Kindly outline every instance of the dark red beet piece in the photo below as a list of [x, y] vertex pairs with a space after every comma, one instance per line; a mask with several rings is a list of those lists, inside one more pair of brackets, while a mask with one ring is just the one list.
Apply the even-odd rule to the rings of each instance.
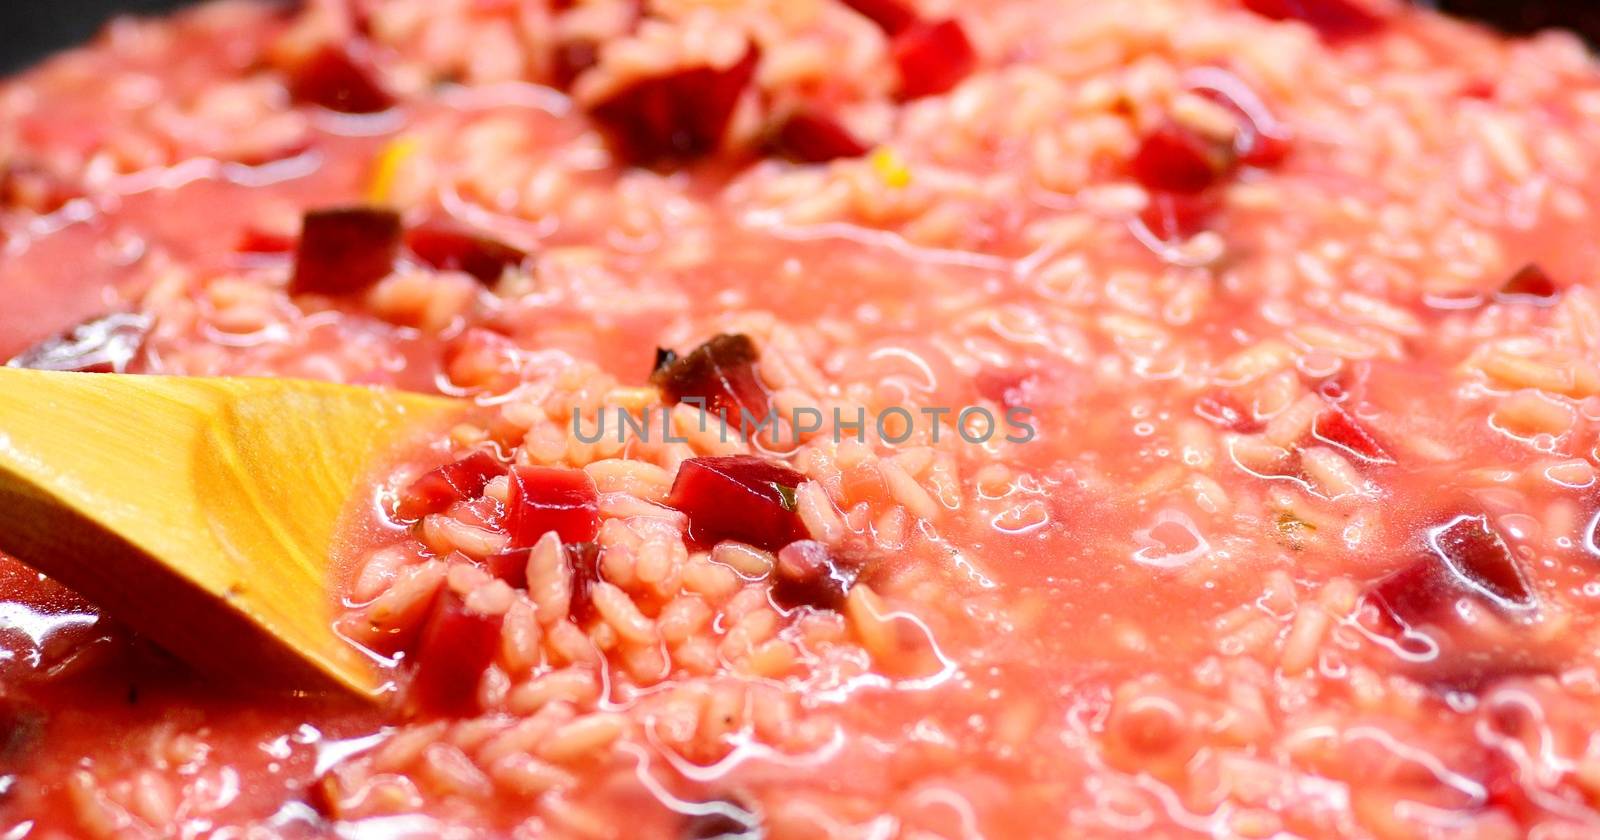
[[899, 97], [905, 101], [943, 93], [953, 88], [977, 67], [978, 56], [960, 23], [952, 18], [931, 23], [917, 23], [894, 36], [889, 50], [899, 71], [900, 80]]
[[520, 266], [528, 258], [526, 253], [478, 231], [452, 222], [434, 221], [414, 227], [405, 234], [406, 247], [420, 260], [434, 269], [466, 272], [487, 286], [498, 281], [506, 269]]
[[554, 531], [563, 542], [573, 543], [592, 541], [598, 533], [599, 523], [597, 490], [593, 482], [584, 471], [578, 469], [531, 466], [519, 466], [512, 469], [510, 494], [506, 524], [513, 548], [533, 546], [546, 533]]
[[1239, 119], [1240, 127], [1234, 143], [1234, 152], [1239, 163], [1250, 166], [1265, 168], [1276, 166], [1286, 158], [1291, 150], [1292, 140], [1290, 130], [1275, 118], [1256, 94], [1240, 79], [1227, 71], [1216, 68], [1207, 68], [1195, 73], [1189, 89], [1232, 111]]
[[597, 64], [599, 56], [598, 44], [593, 40], [586, 38], [563, 41], [556, 46], [552, 61], [552, 81], [555, 87], [564, 90], [568, 89], [580, 74]]
[[102, 373], [125, 373], [138, 360], [153, 322], [151, 317], [145, 314], [124, 312], [106, 315], [80, 324], [63, 334], [49, 339], [26, 350], [9, 360], [8, 366], [40, 370]]
[[1454, 602], [1464, 597], [1471, 597], [1503, 610], [1524, 612], [1537, 606], [1536, 596], [1505, 542], [1491, 527], [1484, 515], [1462, 515], [1428, 531], [1426, 538], [1427, 551], [1410, 565], [1378, 581], [1370, 593], [1392, 618], [1407, 627], [1426, 622], [1449, 621]]
[[1312, 433], [1316, 439], [1340, 448], [1368, 462], [1390, 464], [1395, 462], [1384, 448], [1343, 406], [1336, 402], [1329, 402], [1327, 408], [1313, 420]]
[[1243, 0], [1243, 6], [1258, 14], [1276, 20], [1299, 20], [1311, 26], [1326, 40], [1338, 41], [1371, 34], [1383, 28], [1385, 20], [1361, 0]]
[[793, 492], [804, 479], [803, 475], [788, 467], [759, 457], [739, 455], [687, 459], [681, 464], [667, 500], [668, 505], [688, 515], [690, 537], [704, 546], [731, 539], [769, 550], [776, 550], [807, 535], [796, 510]]
[[731, 426], [737, 426], [745, 411], [758, 423], [769, 412], [769, 395], [757, 376], [756, 369], [759, 353], [753, 341], [743, 334], [719, 334], [682, 357], [666, 350], [658, 351], [656, 367], [649, 380], [661, 389], [667, 402], [675, 404], [686, 399], [705, 400], [704, 410], [713, 415], [722, 412]]
[[305, 214], [290, 290], [292, 294], [340, 295], [363, 291], [392, 272], [403, 234], [400, 216], [392, 210], [368, 207], [351, 207], [312, 211]]
[[636, 81], [591, 108], [591, 116], [606, 133], [617, 156], [630, 163], [647, 165], [668, 161], [684, 161], [708, 155], [718, 150], [739, 100], [752, 79], [759, 59], [759, 50], [752, 44], [739, 62], [722, 70], [706, 66], [691, 67]]
[[813, 540], [797, 540], [778, 550], [771, 591], [771, 597], [775, 605], [785, 612], [804, 606], [825, 610], [839, 610], [843, 605], [845, 597], [858, 575], [858, 570], [835, 561], [827, 547]]
[[590, 541], [565, 544], [564, 549], [572, 572], [569, 613], [572, 620], [581, 625], [586, 624], [596, 615], [590, 593], [594, 586], [601, 578], [599, 562], [600, 549], [597, 543]]
[[1243, 433], [1258, 431], [1266, 424], [1255, 416], [1250, 408], [1241, 404], [1230, 392], [1217, 390], [1198, 398], [1195, 407], [1196, 413], [1204, 419], [1225, 430]]
[[800, 163], [821, 163], [841, 158], [859, 157], [870, 150], [834, 119], [814, 111], [802, 109], [789, 115], [773, 133], [770, 144], [773, 151], [789, 160]]
[[447, 587], [438, 596], [416, 651], [417, 668], [410, 687], [412, 699], [420, 710], [428, 714], [457, 717], [471, 716], [482, 711], [477, 691], [483, 674], [493, 661], [499, 648], [503, 616], [481, 614], [470, 609], [460, 594]]
[[1235, 163], [1233, 151], [1173, 122], [1166, 122], [1144, 138], [1129, 165], [1130, 172], [1139, 183], [1150, 191], [1184, 194], [1199, 193], [1223, 179], [1232, 169]]
[[376, 71], [361, 52], [348, 46], [330, 44], [320, 49], [292, 72], [288, 83], [291, 96], [297, 101], [316, 105], [337, 112], [360, 114], [381, 112], [393, 107], [396, 101], [378, 80]]
[[289, 253], [296, 249], [296, 240], [293, 236], [266, 232], [255, 228], [248, 228], [241, 233], [234, 250], [239, 253], [262, 254]]
[[1559, 299], [1561, 290], [1552, 278], [1537, 264], [1531, 263], [1516, 271], [1502, 286], [1496, 294], [1496, 299], [1502, 302], [1531, 304], [1539, 306], [1551, 306]]
[[919, 20], [915, 10], [900, 0], [844, 0], [845, 5], [873, 22], [889, 36], [895, 36], [912, 27]]
[[439, 467], [417, 478], [401, 493], [396, 512], [400, 519], [410, 521], [420, 520], [424, 516], [442, 511], [453, 503], [479, 497], [490, 478], [506, 473], [506, 467], [489, 452], [478, 451], [450, 464]]
[[485, 565], [490, 574], [506, 583], [514, 588], [527, 589], [527, 566], [531, 553], [530, 546], [506, 550], [486, 558]]
[[1165, 243], [1181, 242], [1207, 229], [1217, 206], [1215, 198], [1209, 193], [1190, 194], [1166, 192], [1153, 192], [1149, 201], [1137, 220], [1156, 240]]

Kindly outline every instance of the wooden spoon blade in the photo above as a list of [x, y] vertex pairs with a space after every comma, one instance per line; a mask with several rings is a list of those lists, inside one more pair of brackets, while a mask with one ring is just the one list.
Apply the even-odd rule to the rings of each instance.
[[382, 686], [369, 660], [332, 631], [333, 600], [329, 594], [330, 559], [339, 524], [373, 469], [406, 443], [463, 415], [465, 404], [450, 399], [315, 382], [278, 379], [225, 379], [62, 373], [0, 368], [0, 548], [71, 587], [135, 629], [207, 672], [311, 691], [338, 687], [373, 696]]

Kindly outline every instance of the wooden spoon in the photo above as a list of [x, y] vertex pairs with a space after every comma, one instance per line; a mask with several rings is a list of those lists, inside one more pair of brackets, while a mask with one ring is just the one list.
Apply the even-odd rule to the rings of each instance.
[[334, 599], [329, 593], [330, 558], [338, 528], [368, 476], [398, 448], [462, 416], [466, 403], [438, 397], [288, 379], [200, 378], [66, 373], [0, 368], [0, 549], [71, 587], [135, 629], [206, 672], [297, 690], [345, 689], [375, 697], [381, 683], [370, 661], [332, 631]]

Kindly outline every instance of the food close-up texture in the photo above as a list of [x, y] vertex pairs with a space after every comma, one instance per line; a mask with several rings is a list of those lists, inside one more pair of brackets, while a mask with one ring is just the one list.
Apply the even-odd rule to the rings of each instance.
[[0, 838], [88, 838], [1089, 838], [1112, 837], [1585, 838], [1600, 835], [1600, 174], [1600, 64], [1575, 34], [1511, 35], [1392, 0], [315, 0], [293, 5], [221, 0], [163, 18], [118, 18], [94, 40], [0, 83], [0, 360], [45, 371], [308, 378], [470, 399], [470, 415], [403, 453], [357, 490], [326, 586], [330, 625], [388, 681], [378, 702], [224, 684], [178, 661], [50, 578], [0, 557]]

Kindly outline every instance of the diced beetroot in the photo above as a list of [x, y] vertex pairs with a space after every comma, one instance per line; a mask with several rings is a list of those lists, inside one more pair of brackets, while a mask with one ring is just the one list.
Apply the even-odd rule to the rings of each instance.
[[976, 69], [979, 57], [960, 23], [952, 18], [931, 23], [918, 23], [894, 35], [890, 48], [892, 57], [899, 71], [900, 80], [899, 97], [905, 101], [943, 93], [951, 89]]
[[388, 275], [392, 270], [400, 247], [403, 234], [400, 216], [392, 210], [368, 207], [348, 207], [313, 211], [306, 213], [296, 255], [294, 274], [290, 287], [292, 294], [340, 295], [363, 291]]
[[485, 559], [485, 566], [491, 575], [503, 581], [514, 588], [527, 589], [527, 566], [531, 553], [531, 547], [522, 547], [503, 551]]
[[572, 572], [569, 612], [571, 619], [580, 625], [586, 624], [596, 615], [590, 593], [594, 586], [601, 578], [599, 562], [600, 549], [597, 543], [590, 541], [565, 544], [564, 549]]
[[1425, 622], [1448, 621], [1455, 602], [1464, 597], [1471, 597], [1503, 610], [1522, 611], [1536, 607], [1536, 595], [1504, 540], [1491, 527], [1484, 515], [1461, 515], [1428, 532], [1426, 540], [1427, 551], [1410, 565], [1379, 581], [1370, 593], [1392, 618], [1407, 627]]
[[552, 82], [557, 89], [567, 90], [579, 75], [598, 63], [599, 53], [598, 44], [587, 37], [560, 42], [555, 48], [552, 60]]
[[599, 523], [597, 488], [587, 474], [581, 469], [530, 466], [517, 466], [511, 471], [511, 486], [506, 524], [512, 548], [533, 546], [544, 534], [555, 531], [563, 542], [572, 543], [592, 541], [598, 533]]
[[293, 236], [268, 232], [253, 228], [247, 228], [241, 234], [234, 250], [239, 253], [262, 254], [289, 253], [296, 249], [296, 240]]
[[1508, 279], [1496, 294], [1497, 300], [1503, 302], [1526, 303], [1541, 306], [1553, 305], [1559, 298], [1561, 289], [1549, 275], [1538, 264], [1530, 263], [1519, 270]]
[[482, 711], [477, 692], [482, 675], [492, 663], [499, 648], [503, 616], [480, 614], [470, 609], [461, 596], [447, 586], [438, 596], [416, 651], [417, 667], [410, 687], [411, 697], [419, 709], [427, 714], [457, 717], [471, 716]]
[[1257, 95], [1245, 82], [1227, 71], [1217, 68], [1208, 68], [1196, 72], [1189, 89], [1235, 113], [1240, 122], [1240, 129], [1235, 139], [1234, 152], [1239, 163], [1260, 168], [1270, 168], [1282, 162], [1291, 151], [1291, 131], [1274, 117]]
[[1394, 463], [1393, 459], [1371, 434], [1338, 402], [1329, 402], [1326, 409], [1313, 420], [1312, 433], [1316, 439], [1340, 448], [1368, 462], [1390, 464]]
[[0, 208], [24, 208], [37, 213], [52, 213], [68, 202], [83, 195], [81, 189], [64, 178], [44, 168], [19, 161], [0, 166]]
[[711, 545], [722, 540], [737, 540], [763, 549], [776, 550], [807, 535], [796, 509], [793, 493], [805, 477], [789, 467], [759, 457], [742, 455], [695, 458], [682, 462], [666, 503], [688, 515], [690, 537], [700, 544]]
[[435, 269], [465, 272], [487, 285], [498, 281], [506, 269], [522, 265], [527, 258], [526, 253], [480, 232], [452, 222], [435, 221], [416, 226], [408, 231], [405, 238], [406, 247], [420, 260]]
[[1376, 33], [1383, 27], [1386, 20], [1361, 0], [1243, 0], [1243, 6], [1258, 14], [1276, 20], [1299, 20], [1311, 26], [1326, 40], [1338, 41]]
[[899, 34], [912, 27], [919, 20], [915, 10], [900, 0], [844, 0], [845, 5], [870, 20], [891, 37]]
[[150, 316], [141, 313], [121, 312], [107, 315], [81, 323], [66, 333], [46, 340], [20, 353], [8, 362], [8, 366], [41, 370], [104, 373], [126, 373], [139, 358], [153, 321]]
[[617, 156], [630, 163], [643, 164], [688, 160], [708, 155], [719, 149], [737, 104], [752, 79], [759, 59], [759, 50], [752, 43], [742, 60], [722, 70], [706, 66], [691, 67], [637, 81], [592, 107], [591, 116], [606, 133]]
[[1202, 396], [1197, 400], [1195, 408], [1197, 414], [1208, 421], [1225, 430], [1243, 433], [1250, 433], [1258, 431], [1266, 425], [1248, 407], [1243, 405], [1229, 392], [1222, 390], [1217, 390]]
[[360, 51], [348, 46], [330, 44], [317, 51], [293, 71], [289, 80], [290, 94], [296, 101], [317, 105], [336, 112], [360, 114], [381, 112], [393, 107], [397, 100], [379, 83], [377, 72]]
[[855, 138], [850, 132], [832, 118], [811, 110], [799, 110], [789, 115], [773, 133], [770, 143], [774, 152], [792, 161], [800, 163], [821, 163], [841, 158], [860, 157], [868, 152], [868, 147]]
[[1192, 194], [1165, 192], [1155, 192], [1150, 195], [1149, 202], [1139, 216], [1137, 221], [1157, 240], [1164, 243], [1175, 243], [1184, 241], [1207, 229], [1217, 207], [1217, 200], [1209, 193], [1198, 193]]
[[669, 351], [658, 351], [656, 367], [649, 380], [661, 389], [666, 402], [675, 404], [686, 399], [705, 400], [704, 410], [713, 415], [722, 412], [731, 425], [737, 425], [742, 410], [758, 420], [768, 415], [769, 395], [757, 376], [756, 365], [760, 355], [753, 341], [743, 334], [718, 334], [682, 358]]
[[1153, 192], [1192, 194], [1201, 192], [1224, 178], [1233, 168], [1235, 161], [1233, 151], [1170, 121], [1154, 130], [1144, 138], [1129, 165], [1131, 174], [1142, 185]]
[[797, 540], [778, 550], [771, 591], [772, 600], [781, 610], [790, 611], [802, 606], [826, 610], [839, 610], [849, 589], [854, 583], [859, 571], [836, 562], [825, 545], [812, 540]]
[[416, 521], [427, 515], [440, 512], [456, 502], [472, 499], [481, 495], [489, 479], [506, 472], [506, 467], [488, 452], [480, 450], [459, 460], [432, 470], [413, 481], [400, 495], [396, 513], [401, 520]]

